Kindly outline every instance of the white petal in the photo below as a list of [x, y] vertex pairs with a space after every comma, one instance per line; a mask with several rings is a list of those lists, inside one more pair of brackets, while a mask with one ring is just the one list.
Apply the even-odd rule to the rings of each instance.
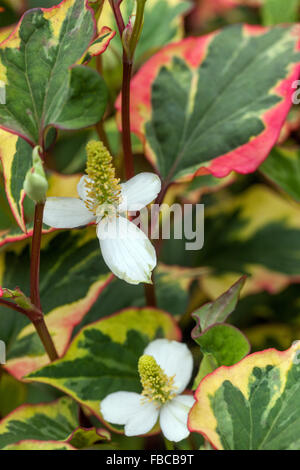
[[94, 214], [88, 210], [83, 201], [77, 198], [51, 197], [47, 198], [44, 210], [43, 221], [46, 225], [56, 228], [74, 228], [86, 225], [95, 220]]
[[80, 199], [84, 200], [82, 201], [90, 200], [90, 198], [87, 198], [87, 194], [89, 190], [86, 186], [86, 183], [92, 181], [87, 175], [83, 175], [85, 176], [82, 176], [77, 186], [77, 191]]
[[107, 217], [100, 221], [97, 227], [97, 232], [103, 257], [107, 265], [115, 275], [131, 284], [147, 283], [151, 283], [151, 275], [152, 271], [156, 265], [156, 255], [155, 250], [148, 238], [142, 231], [131, 222], [123, 217]]
[[154, 357], [156, 361], [168, 376], [171, 377], [175, 375], [174, 382], [176, 389], [176, 393], [179, 394], [184, 391], [191, 378], [193, 367], [193, 357], [187, 346], [183, 343], [175, 341], [170, 341], [166, 339], [158, 339], [151, 342], [145, 349], [144, 354], [150, 355]]
[[107, 396], [101, 403], [100, 410], [105, 420], [113, 424], [125, 425], [125, 434], [128, 436], [142, 435], [148, 433], [154, 426], [158, 418], [159, 410], [153, 403], [142, 401], [144, 400], [142, 396], [136, 393], [130, 392], [116, 392]]
[[120, 212], [129, 211], [138, 211], [147, 205], [155, 199], [159, 193], [161, 189], [161, 183], [160, 179], [156, 174], [144, 172], [137, 175], [121, 185], [122, 191], [122, 200], [119, 209]]
[[160, 417], [160, 423], [161, 429], [163, 433], [167, 439], [174, 442], [178, 442], [188, 437], [189, 431], [187, 426], [188, 416], [189, 412], [195, 401], [193, 396], [186, 395], [182, 395], [176, 397], [171, 401], [167, 403], [161, 408]]

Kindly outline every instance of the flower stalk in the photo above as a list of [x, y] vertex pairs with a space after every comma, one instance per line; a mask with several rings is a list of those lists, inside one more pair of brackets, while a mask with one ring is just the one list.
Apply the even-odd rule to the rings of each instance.
[[[35, 209], [34, 225], [32, 241], [31, 261], [30, 268], [30, 293], [31, 301], [35, 308], [41, 312], [42, 311], [40, 299], [39, 284], [40, 262], [40, 254], [42, 231], [44, 203], [36, 204]], [[51, 361], [55, 361], [59, 357], [51, 336], [48, 330], [42, 313], [38, 318], [30, 318], [38, 334]]]
[[[131, 135], [130, 112], [130, 87], [133, 68], [134, 53], [141, 35], [144, 21], [144, 12], [146, 0], [137, 0], [135, 19], [130, 18], [129, 22], [126, 27], [119, 7], [123, 0], [110, 0], [110, 4], [114, 14], [123, 46], [123, 63], [122, 96], [121, 116], [122, 124], [122, 143], [124, 160], [125, 174], [127, 180], [134, 176], [134, 168], [132, 146]], [[152, 284], [145, 284], [145, 294], [146, 302], [148, 306], [156, 307], [157, 305], [154, 280]]]

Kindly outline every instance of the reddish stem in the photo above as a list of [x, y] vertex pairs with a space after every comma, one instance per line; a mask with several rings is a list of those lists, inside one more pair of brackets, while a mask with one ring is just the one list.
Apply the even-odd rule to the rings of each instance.
[[0, 299], [0, 305], [4, 305], [3, 306], [14, 310], [24, 315], [25, 315], [32, 321], [40, 319], [42, 317], [42, 313], [38, 310], [27, 310], [21, 307], [14, 303], [4, 299]]
[[132, 72], [132, 63], [128, 62], [125, 51], [123, 53], [123, 72], [122, 95], [122, 138], [124, 159], [125, 167], [126, 179], [128, 180], [134, 176], [134, 169], [132, 148], [131, 137], [130, 114], [130, 84]]
[[153, 279], [153, 284], [146, 284], [144, 285], [145, 291], [146, 305], [151, 307], [155, 307], [157, 306], [157, 302], [155, 288], [154, 281]]
[[59, 357], [51, 336], [48, 329], [44, 319], [44, 315], [40, 319], [33, 321], [32, 322], [43, 344], [49, 358], [51, 362], [58, 359]]
[[[40, 259], [40, 254], [42, 231], [44, 204], [36, 204], [35, 209], [34, 225], [32, 241], [31, 261], [30, 270], [30, 292], [32, 304], [41, 312], [41, 307], [39, 287]], [[40, 318], [30, 318], [40, 338], [51, 361], [55, 360], [59, 357], [50, 334], [46, 325], [43, 314]]]
[[34, 225], [32, 241], [31, 263], [30, 268], [30, 280], [31, 278], [30, 290], [31, 302], [41, 311], [41, 306], [39, 290], [39, 283], [40, 261], [40, 252], [42, 233], [42, 224], [43, 218], [44, 204], [36, 204], [35, 208]]
[[111, 7], [113, 11], [117, 25], [121, 39], [122, 39], [122, 35], [125, 28], [125, 24], [120, 10], [120, 5], [122, 2], [122, 0], [117, 2], [114, 1], [116, 0], [109, 0], [110, 2]]

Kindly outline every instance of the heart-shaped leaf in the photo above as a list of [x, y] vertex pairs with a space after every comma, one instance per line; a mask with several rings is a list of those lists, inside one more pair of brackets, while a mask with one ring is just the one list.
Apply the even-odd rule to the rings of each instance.
[[194, 338], [204, 355], [209, 354], [213, 356], [216, 361], [217, 368], [222, 365], [230, 366], [238, 362], [248, 354], [250, 350], [250, 345], [247, 339], [238, 329], [231, 325], [225, 324], [219, 324], [211, 326], [200, 335], [196, 338]]
[[64, 0], [58, 6], [48, 9], [39, 8], [26, 12], [12, 34], [0, 46], [0, 78], [5, 85], [6, 95], [5, 103], [0, 105], [0, 123], [1, 127], [21, 136], [33, 145], [43, 143], [45, 131], [50, 125], [68, 129], [76, 129], [89, 126], [100, 120], [105, 109], [107, 98], [107, 91], [104, 81], [95, 70], [75, 65], [84, 55], [89, 48], [96, 35], [95, 20], [86, 0]]
[[130, 309], [124, 310], [119, 313], [103, 319], [84, 328], [73, 341], [64, 357], [41, 369], [31, 374], [26, 378], [35, 381], [50, 384], [70, 395], [80, 403], [89, 408], [101, 420], [100, 407], [100, 401], [110, 393], [118, 391], [128, 391], [141, 392], [141, 385], [137, 367], [139, 358], [142, 354], [147, 344], [157, 336], [180, 340], [180, 332], [175, 322], [170, 315], [158, 309], [146, 308], [144, 309]]
[[[84, 317], [112, 277], [102, 259], [94, 226], [85, 230], [71, 231], [61, 233], [51, 237], [49, 241], [44, 240], [44, 246], [41, 252], [41, 265], [40, 288], [42, 306], [48, 328], [60, 355], [64, 353], [70, 340], [73, 329]], [[7, 343], [7, 362], [4, 366], [11, 374], [20, 379], [26, 374], [49, 362], [48, 358], [33, 326], [23, 315], [1, 306], [0, 313], [0, 338]], [[30, 263], [30, 246], [26, 243], [24, 247], [14, 252], [13, 245], [9, 251], [1, 253], [1, 261], [3, 269], [0, 281], [1, 286], [14, 289], [17, 284], [26, 294], [29, 290], [28, 267]]]
[[195, 395], [196, 403], [190, 412], [189, 421], [189, 430], [201, 433], [216, 449], [235, 450], [294, 450], [299, 449], [300, 437], [300, 343], [298, 342], [288, 350], [283, 352], [272, 349], [250, 355], [234, 366], [228, 367], [221, 367], [201, 381]]
[[[167, 46], [148, 61], [132, 80], [132, 130], [144, 141], [146, 154], [152, 163], [158, 170], [166, 184], [184, 177], [193, 176], [204, 169], [217, 177], [224, 177], [234, 170], [242, 174], [254, 171], [268, 155], [278, 138], [281, 128], [292, 105], [293, 83], [300, 75], [299, 26], [278, 26], [270, 29], [245, 25], [235, 25], [199, 38], [188, 38], [178, 43]], [[119, 110], [121, 105], [119, 98], [116, 105]]]
[[0, 450], [19, 441], [29, 440], [46, 441], [58, 441], [68, 443], [77, 448], [84, 448], [97, 441], [107, 440], [111, 437], [108, 431], [94, 428], [86, 429], [79, 427], [78, 414], [78, 405], [71, 399], [65, 397], [49, 404], [23, 405], [16, 409], [0, 422]]

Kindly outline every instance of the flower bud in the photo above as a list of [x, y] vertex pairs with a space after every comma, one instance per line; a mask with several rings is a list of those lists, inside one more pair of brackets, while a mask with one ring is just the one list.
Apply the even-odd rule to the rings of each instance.
[[130, 16], [129, 21], [125, 28], [123, 32], [122, 39], [122, 43], [125, 51], [129, 60], [132, 61], [133, 59], [134, 53], [140, 38], [142, 32], [144, 20], [144, 11], [146, 0], [136, 0], [135, 10], [133, 14]]
[[130, 57], [131, 53], [130, 52], [130, 45], [132, 36], [133, 28], [135, 20], [136, 15], [134, 14], [130, 16], [130, 17], [127, 25], [126, 25], [122, 35], [122, 43], [128, 57]]
[[33, 161], [33, 165], [31, 169], [27, 173], [25, 179], [23, 188], [28, 197], [37, 203], [41, 203], [45, 202], [46, 198], [46, 193], [48, 189], [48, 184], [46, 176], [43, 168], [43, 164], [41, 159], [39, 155], [40, 148], [38, 146], [34, 148], [32, 156]]

